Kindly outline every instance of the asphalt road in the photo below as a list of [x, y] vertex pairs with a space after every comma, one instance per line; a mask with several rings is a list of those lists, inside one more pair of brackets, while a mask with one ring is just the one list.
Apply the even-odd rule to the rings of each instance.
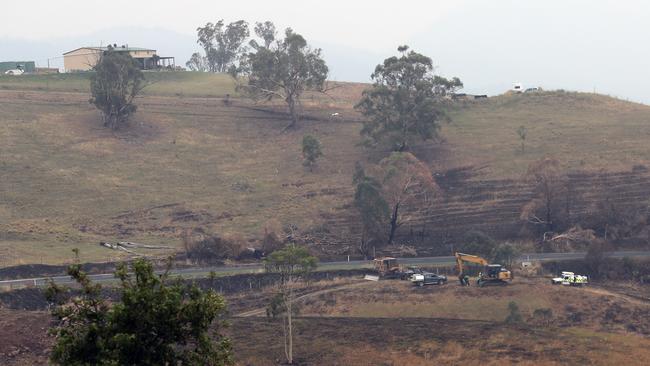
[[[191, 267], [172, 270], [172, 275], [190, 278], [204, 278], [209, 276], [211, 272], [221, 275], [262, 272], [264, 268], [262, 264], [243, 264], [245, 265], [202, 267]], [[46, 277], [10, 280], [0, 281], [0, 287], [45, 286], [51, 280], [58, 284], [69, 284], [74, 281], [68, 276], [56, 276], [50, 278]], [[587, 252], [575, 252], [573, 253], [534, 253], [522, 255], [517, 261], [557, 261], [583, 259]], [[399, 263], [404, 265], [431, 266], [451, 265], [455, 263], [455, 256], [442, 256], [439, 257], [398, 258]], [[335, 270], [372, 268], [372, 261], [356, 260], [354, 261], [345, 261], [323, 262], [319, 263], [319, 270]], [[633, 258], [650, 257], [650, 251], [618, 251], [606, 253], [608, 257], [617, 258], [629, 257]], [[113, 273], [107, 274], [96, 274], [88, 276], [95, 282], [115, 281]]]

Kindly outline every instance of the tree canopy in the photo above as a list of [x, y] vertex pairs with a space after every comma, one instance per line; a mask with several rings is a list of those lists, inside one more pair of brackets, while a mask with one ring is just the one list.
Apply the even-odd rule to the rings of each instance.
[[302, 143], [303, 165], [307, 167], [313, 172], [313, 168], [316, 164], [317, 159], [323, 156], [320, 142], [317, 138], [312, 135], [305, 135], [303, 138]]
[[250, 34], [248, 23], [243, 20], [236, 21], [226, 25], [222, 19], [214, 23], [209, 22], [205, 26], [197, 28], [197, 32], [198, 38], [197, 43], [204, 49], [208, 70], [212, 72], [227, 72], [232, 68], [236, 67], [236, 62], [241, 55], [246, 52], [245, 42], [248, 38]]
[[298, 121], [298, 114], [297, 110], [302, 94], [306, 91], [325, 91], [325, 84], [329, 70], [321, 55], [321, 50], [311, 48], [303, 36], [294, 32], [291, 28], [287, 28], [283, 39], [275, 40], [275, 29], [272, 23], [268, 22], [255, 31], [263, 37], [264, 47], [256, 42], [252, 43], [253, 51], [245, 55], [239, 68], [232, 73], [235, 78], [241, 77], [244, 82], [242, 88], [253, 98], [257, 100], [264, 100], [281, 99], [287, 104], [292, 121], [286, 128], [296, 127]]
[[520, 253], [516, 246], [511, 243], [506, 242], [497, 245], [493, 250], [491, 254], [491, 258], [492, 262], [502, 264], [508, 267], [512, 267], [513, 264], [519, 255]]
[[265, 267], [268, 272], [280, 274], [280, 282], [279, 284], [280, 292], [278, 297], [274, 298], [272, 305], [275, 309], [280, 309], [284, 311], [283, 323], [285, 355], [286, 355], [288, 364], [293, 364], [293, 341], [292, 320], [293, 310], [292, 306], [293, 302], [293, 284], [316, 269], [317, 265], [317, 258], [313, 257], [306, 248], [293, 244], [289, 244], [285, 248], [272, 252], [265, 260]]
[[90, 103], [102, 112], [104, 126], [116, 130], [127, 122], [130, 116], [135, 113], [137, 109], [134, 100], [143, 88], [144, 76], [137, 63], [128, 52], [120, 52], [109, 46], [107, 50], [102, 53], [97, 64], [93, 68], [95, 72], [91, 76], [90, 82], [91, 94]]
[[434, 74], [432, 60], [428, 57], [413, 51], [408, 52], [408, 46], [402, 46], [397, 49], [402, 53], [400, 57], [395, 56], [385, 59], [383, 63], [377, 66], [371, 77], [374, 82], [371, 88], [364, 91], [361, 99], [355, 108], [361, 112], [367, 119], [361, 131], [362, 135], [368, 138], [368, 142], [375, 144], [381, 141], [385, 141], [393, 145], [394, 149], [398, 151], [404, 151], [412, 139], [418, 137], [423, 140], [437, 139], [440, 126], [440, 122], [448, 119], [441, 102], [443, 98], [464, 86], [458, 78], [447, 79]]
[[484, 257], [487, 259], [491, 259], [494, 251], [497, 246], [497, 242], [487, 234], [478, 230], [468, 230], [463, 236], [462, 244], [459, 246], [458, 250], [468, 254], [477, 255]]
[[249, 44], [250, 44], [252, 48], [257, 49], [263, 47], [268, 49], [275, 40], [276, 40], [277, 32], [275, 25], [269, 21], [263, 22], [257, 22], [254, 28], [255, 33], [262, 41], [264, 45], [260, 45], [256, 40], [251, 40]]
[[134, 262], [130, 274], [126, 265], [120, 265], [115, 274], [119, 282], [119, 299], [111, 304], [103, 297], [100, 284], [93, 284], [78, 264], [70, 267], [68, 273], [81, 287], [81, 293], [72, 299], [72, 303], [66, 303], [61, 295], [62, 289], [52, 284], [48, 290], [48, 299], [55, 304], [53, 315], [59, 323], [50, 331], [56, 337], [50, 360], [55, 364], [66, 365], [229, 365], [233, 364], [230, 340], [219, 334], [219, 329], [225, 326], [224, 317], [226, 310], [224, 299], [212, 290], [205, 292], [195, 286], [169, 280], [168, 274], [156, 275], [150, 262], [141, 259]]
[[207, 59], [199, 53], [195, 52], [186, 63], [186, 67], [191, 71], [206, 72], [209, 68], [208, 69]]
[[289, 244], [285, 248], [275, 251], [268, 255], [264, 262], [267, 272], [277, 273], [281, 275], [281, 283], [285, 284], [295, 280], [305, 275], [314, 270], [317, 266], [317, 259], [309, 254], [309, 252], [306, 248], [293, 244]]
[[523, 206], [520, 218], [528, 223], [540, 228], [542, 232], [560, 231], [565, 229], [570, 226], [568, 214], [570, 207], [568, 187], [568, 176], [556, 159], [550, 158], [543, 158], [530, 164], [526, 176], [527, 180], [533, 185], [533, 196], [532, 200]]
[[390, 210], [388, 204], [382, 195], [382, 187], [380, 182], [375, 178], [366, 175], [362, 166], [357, 163], [355, 175], [352, 182], [355, 186], [354, 205], [359, 213], [362, 225], [361, 241], [359, 245], [359, 251], [366, 257], [370, 256], [371, 243], [376, 242], [380, 244], [385, 240], [386, 226], [388, 222]]
[[382, 194], [390, 208], [390, 229], [387, 243], [392, 244], [397, 229], [412, 219], [410, 210], [432, 204], [434, 195], [439, 191], [429, 168], [412, 154], [407, 152], [394, 152], [380, 162], [382, 178]]

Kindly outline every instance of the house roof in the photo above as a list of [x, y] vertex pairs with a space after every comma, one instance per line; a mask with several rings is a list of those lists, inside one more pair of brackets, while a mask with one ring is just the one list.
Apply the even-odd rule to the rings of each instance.
[[[157, 50], [147, 48], [133, 47], [121, 46], [119, 46], [113, 49], [118, 52], [144, 51], [153, 51], [155, 52]], [[63, 55], [66, 55], [71, 53], [82, 49], [86, 49], [98, 51], [104, 51], [108, 50], [108, 46], [97, 47], [91, 46], [85, 46], [87, 47], [82, 47], [63, 53]]]

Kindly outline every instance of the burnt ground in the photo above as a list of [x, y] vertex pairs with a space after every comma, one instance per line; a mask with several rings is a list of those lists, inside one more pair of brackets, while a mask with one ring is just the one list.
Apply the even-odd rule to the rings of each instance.
[[[535, 329], [524, 326], [507, 326], [497, 323], [449, 319], [413, 318], [392, 319], [382, 318], [316, 318], [298, 318], [295, 322], [295, 348], [296, 360], [298, 365], [392, 365], [403, 364], [428, 364], [439, 357], [444, 358], [449, 343], [460, 345], [462, 349], [481, 349], [482, 357], [485, 361], [499, 359], [504, 362], [545, 361], [580, 363], [587, 360], [577, 355], [570, 355], [555, 347], [555, 341], [569, 341], [561, 335], [559, 339], [552, 331]], [[280, 323], [258, 318], [240, 318], [231, 320], [234, 331], [230, 332], [235, 345], [235, 351], [242, 365], [279, 365], [284, 357], [282, 345], [279, 341]], [[548, 347], [549, 354], [543, 355], [510, 343], [523, 343], [536, 342], [540, 345]], [[386, 355], [385, 350], [401, 354], [398, 358]], [[506, 334], [506, 340], [500, 340]]]
[[[203, 289], [213, 289], [219, 293], [225, 295], [231, 304], [230, 310], [235, 313], [264, 304], [272, 297], [272, 287], [278, 280], [278, 275], [267, 273], [259, 273], [255, 274], [242, 274], [219, 277], [213, 279], [207, 278], [191, 280]], [[0, 292], [0, 307], [17, 310], [27, 310], [34, 311], [47, 309], [48, 305], [44, 295], [43, 289], [31, 287], [4, 292]], [[310, 275], [310, 287], [298, 290], [299, 294], [339, 285], [343, 281], [360, 278], [368, 271], [365, 270], [342, 270], [338, 271], [323, 271], [315, 272]], [[103, 286], [104, 296], [115, 300], [120, 296], [109, 286]], [[68, 289], [68, 298], [76, 293], [74, 289]]]
[[[650, 353], [639, 348], [650, 346], [650, 341], [634, 338], [624, 335], [609, 338], [597, 333], [536, 328], [526, 325], [508, 325], [498, 322], [421, 318], [351, 318], [297, 317], [294, 322], [295, 346], [295, 365], [477, 365], [481, 364], [496, 365], [522, 364], [527, 365], [583, 365], [587, 364], [604, 365], [619, 361], [634, 365], [650, 360]], [[47, 365], [47, 353], [52, 341], [46, 334], [49, 317], [48, 313], [0, 310], [0, 325], [3, 333], [0, 339], [0, 360], [3, 365]], [[283, 364], [284, 354], [280, 321], [263, 318], [232, 318], [226, 333], [232, 338], [237, 365], [263, 366]]]
[[[525, 322], [541, 326], [552, 326], [560, 328], [585, 327], [608, 333], [617, 332], [632, 333], [645, 337], [650, 337], [650, 300], [644, 296], [650, 291], [650, 286], [608, 282], [592, 284], [581, 288], [551, 285], [547, 279], [520, 277], [508, 286], [479, 288], [475, 286], [467, 288], [451, 284], [440, 286], [430, 286], [420, 289], [401, 281], [388, 281], [362, 286], [343, 288], [336, 292], [323, 291], [323, 295], [306, 297], [300, 304], [300, 314], [307, 316], [400, 318], [406, 317], [471, 319], [495, 322], [503, 321], [509, 314], [508, 307], [510, 302], [515, 302]], [[550, 310], [549, 318], [540, 318], [535, 310]]]
[[[518, 277], [513, 284], [504, 288], [461, 288], [450, 282], [447, 286], [429, 286], [422, 289], [414, 288], [404, 281], [360, 282], [358, 273], [343, 271], [335, 274], [321, 273], [322, 278], [296, 290], [298, 315], [295, 321], [295, 352], [297, 365], [506, 365], [510, 364], [537, 365], [569, 364], [573, 365], [648, 364], [650, 357], [650, 303], [646, 297], [650, 292], [650, 286], [610, 281], [594, 284], [580, 289], [550, 285], [547, 279]], [[258, 312], [258, 316], [238, 317], [234, 315], [265, 307], [274, 292], [272, 278], [264, 275], [239, 275], [198, 281], [201, 287], [221, 290], [226, 297], [231, 315], [226, 333], [232, 338], [238, 365], [280, 365], [284, 357], [281, 322], [276, 319], [268, 319]], [[30, 311], [25, 309], [44, 309], [46, 305], [41, 291], [35, 288], [0, 294], [0, 365], [45, 365], [52, 340], [46, 333], [52, 318], [43, 310]], [[525, 323], [507, 325], [503, 321], [510, 300], [517, 300]], [[553, 318], [547, 322], [536, 320], [531, 311], [540, 307], [553, 308]], [[374, 307], [373, 316], [364, 316], [364, 307]], [[483, 304], [476, 313], [466, 313], [478, 303]], [[497, 310], [483, 319], [469, 319]]]
[[0, 308], [0, 364], [8, 366], [19, 365], [46, 365], [51, 341], [47, 333], [51, 320], [49, 313], [45, 312], [35, 312], [11, 310]]
[[[61, 265], [39, 264], [25, 264], [0, 268], [0, 280], [7, 280], [29, 278], [35, 278], [61, 276], [66, 276], [70, 264]], [[81, 264], [81, 269], [89, 274], [94, 274], [113, 273], [116, 269], [117, 265], [123, 263], [128, 263], [131, 261], [127, 260], [126, 261], [108, 262], [89, 262]], [[167, 259], [150, 258], [155, 268], [163, 271], [167, 266]], [[174, 264], [175, 269], [192, 266], [177, 260]], [[215, 261], [207, 264], [223, 265], [223, 262]]]
[[[66, 275], [69, 265], [63, 265], [31, 264], [0, 268], [0, 280], [7, 280], [25, 278], [44, 277], [59, 276]], [[114, 272], [116, 264], [108, 262], [106, 263], [86, 263], [82, 264], [82, 269], [89, 274]]]

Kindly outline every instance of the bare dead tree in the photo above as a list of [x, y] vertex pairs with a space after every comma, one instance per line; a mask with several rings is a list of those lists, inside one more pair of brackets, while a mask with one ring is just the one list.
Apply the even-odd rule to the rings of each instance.
[[526, 222], [539, 227], [545, 232], [553, 232], [561, 228], [565, 225], [566, 213], [563, 208], [567, 207], [564, 200], [567, 194], [567, 187], [568, 177], [557, 160], [549, 158], [544, 158], [531, 164], [528, 169], [526, 179], [533, 184], [533, 196], [532, 200], [523, 206], [520, 218]]
[[428, 167], [409, 152], [394, 152], [380, 163], [382, 174], [382, 188], [384, 196], [389, 205], [390, 212], [388, 244], [392, 244], [397, 230], [401, 226], [414, 220], [414, 209], [433, 204], [433, 199], [439, 190]]

